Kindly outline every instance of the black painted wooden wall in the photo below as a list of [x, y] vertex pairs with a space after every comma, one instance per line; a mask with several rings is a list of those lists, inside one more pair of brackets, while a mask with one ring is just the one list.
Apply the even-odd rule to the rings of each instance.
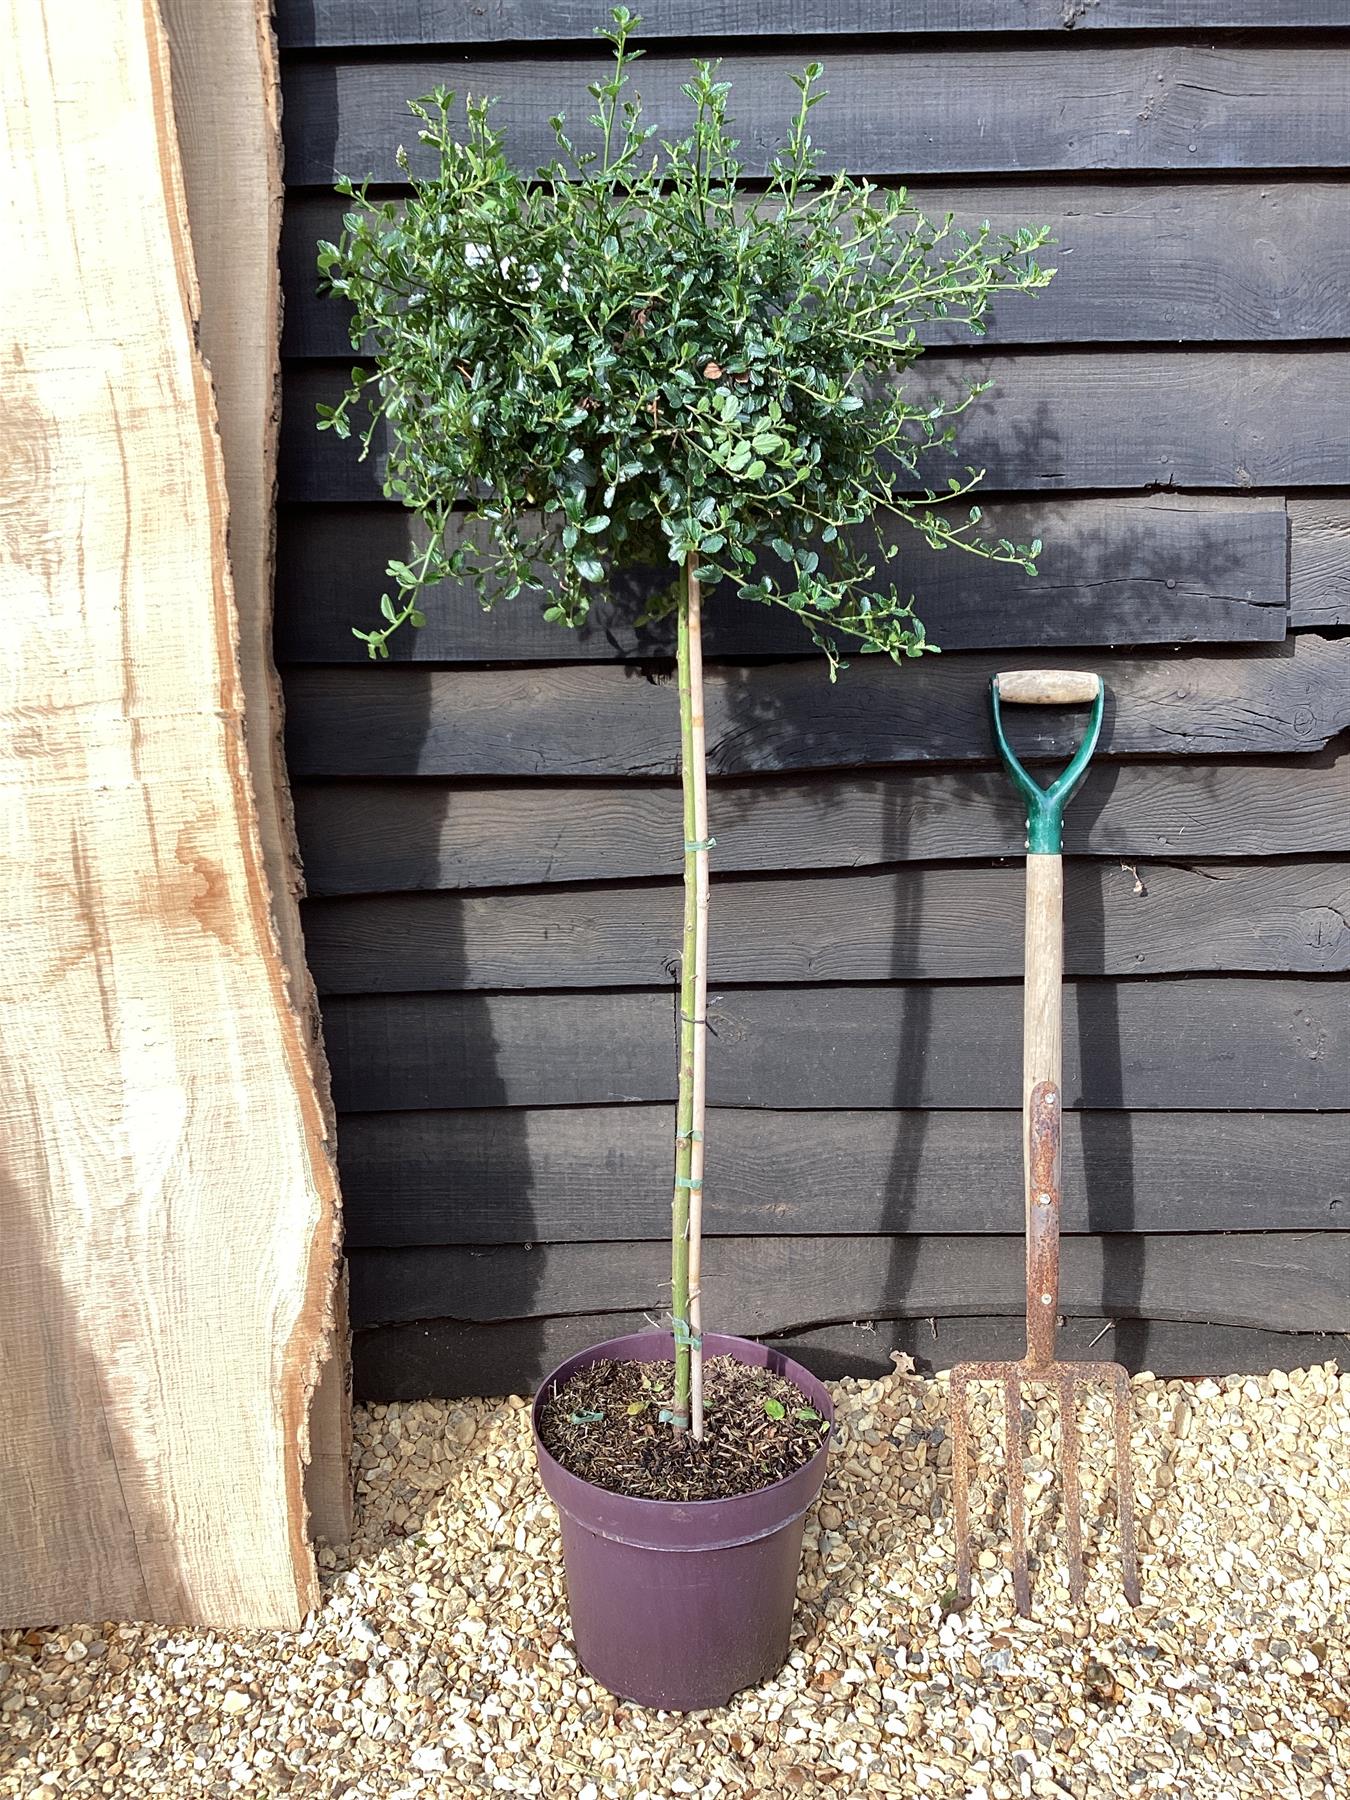
[[[1019, 1136], [1020, 815], [991, 755], [985, 692], [993, 668], [1053, 661], [1100, 668], [1111, 690], [1101, 758], [1069, 817], [1065, 1301], [1069, 1343], [1167, 1372], [1293, 1364], [1345, 1351], [1350, 1322], [1347, 1018], [1350, 662], [1350, 31], [1338, 0], [716, 0], [651, 0], [640, 87], [656, 118], [671, 121], [690, 55], [720, 54], [752, 162], [786, 117], [786, 72], [821, 57], [832, 99], [812, 118], [830, 163], [911, 186], [928, 209], [1054, 227], [1059, 277], [1045, 296], [1008, 301], [983, 346], [938, 341], [913, 378], [935, 390], [977, 364], [996, 384], [966, 441], [987, 469], [990, 519], [1048, 542], [1038, 579], [910, 547], [900, 567], [944, 656], [903, 671], [861, 662], [833, 689], [798, 641], [756, 608], [718, 608], [708, 700], [715, 831], [706, 1314], [719, 1327], [787, 1338], [822, 1372], [883, 1368], [897, 1344], [932, 1366], [1017, 1346], [1022, 1283]], [[374, 618], [385, 561], [408, 543], [403, 513], [381, 500], [380, 468], [312, 426], [352, 358], [340, 309], [314, 297], [313, 242], [337, 231], [334, 169], [394, 183], [407, 99], [441, 82], [494, 94], [522, 162], [540, 159], [548, 112], [584, 116], [597, 58], [590, 0], [280, 0], [287, 154], [285, 393], [277, 620], [308, 901], [304, 915], [340, 1112], [358, 1391], [375, 1398], [522, 1388], [573, 1347], [660, 1315], [666, 1291], [680, 832], [669, 642], [634, 630], [622, 604], [577, 638], [515, 610], [486, 618], [455, 592], [377, 668], [348, 630]], [[1065, 720], [1037, 714], [1021, 741], [1062, 748]]]

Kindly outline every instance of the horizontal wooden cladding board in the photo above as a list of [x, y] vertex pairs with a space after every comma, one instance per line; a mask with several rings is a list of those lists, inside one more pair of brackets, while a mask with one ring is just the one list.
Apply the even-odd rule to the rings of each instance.
[[[1021, 568], [951, 551], [933, 552], [915, 530], [896, 523], [884, 580], [915, 596], [930, 641], [947, 650], [1027, 646], [1263, 641], [1283, 638], [1288, 622], [1288, 529], [1283, 501], [1275, 498], [1212, 499], [1160, 496], [988, 506], [979, 528], [988, 539], [1044, 540], [1035, 578]], [[379, 623], [379, 600], [392, 586], [385, 572], [391, 558], [408, 560], [426, 541], [408, 511], [384, 505], [310, 506], [286, 508], [281, 521], [277, 655], [288, 662], [361, 662], [369, 655], [352, 628]], [[617, 576], [583, 627], [571, 631], [543, 619], [544, 598], [525, 598], [484, 612], [469, 582], [441, 584], [426, 596], [427, 625], [395, 634], [390, 649], [399, 661], [610, 661], [674, 655], [673, 623], [634, 624], [674, 573], [669, 565]], [[704, 645], [709, 656], [815, 654], [811, 638], [785, 609], [747, 602], [729, 590], [710, 596]], [[457, 521], [453, 541], [487, 542], [485, 526]]]
[[[339, 1151], [348, 1250], [419, 1245], [661, 1239], [669, 1231], [674, 1114], [668, 1105], [349, 1114], [340, 1122]], [[789, 1112], [720, 1107], [709, 1114], [704, 1228], [712, 1235], [1007, 1232], [1020, 1217], [1021, 1117], [1020, 1111], [891, 1111]], [[1065, 1112], [1062, 1225], [1068, 1233], [1350, 1229], [1350, 1114]]]
[[[358, 1331], [353, 1340], [353, 1383], [358, 1401], [377, 1402], [478, 1395], [532, 1394], [560, 1361], [613, 1336], [652, 1329], [645, 1313], [608, 1312], [484, 1325], [444, 1319]], [[1350, 1336], [1308, 1332], [1284, 1333], [1223, 1325], [1087, 1317], [1068, 1317], [1059, 1335], [1061, 1355], [1117, 1360], [1134, 1372], [1150, 1370], [1160, 1377], [1245, 1375], [1301, 1368], [1331, 1360], [1350, 1366]], [[1025, 1349], [1025, 1321], [1020, 1311], [1013, 1316], [849, 1321], [769, 1340], [823, 1379], [893, 1375], [892, 1350], [912, 1355], [920, 1373], [931, 1374], [965, 1360], [1020, 1357]]]
[[[673, 785], [459, 787], [430, 781], [313, 783], [296, 789], [296, 807], [310, 895], [477, 889], [676, 874], [680, 867], [680, 801]], [[1024, 847], [1024, 819], [1001, 771], [979, 770], [726, 782], [713, 787], [717, 872], [861, 867], [924, 859], [989, 857], [1019, 853]], [[1230, 857], [1350, 852], [1350, 749], [1298, 759], [1095, 764], [1066, 819], [1065, 845], [1069, 855]]]
[[[409, 666], [367, 666], [352, 669], [292, 669], [285, 683], [291, 778], [323, 776], [596, 777], [668, 775], [678, 768], [677, 700], [669, 671], [646, 674], [598, 665], [479, 671], [441, 671]], [[986, 762], [990, 757], [989, 680], [1002, 667], [1030, 666], [1025, 652], [923, 658], [898, 669], [882, 658], [861, 659], [833, 685], [817, 660], [708, 668], [705, 690], [709, 770], [714, 775], [762, 774], [868, 765]], [[1350, 723], [1350, 642], [1304, 634], [1279, 645], [1232, 651], [1093, 657], [1108, 689], [1100, 752], [1119, 756], [1270, 755], [1319, 750]], [[1083, 709], [1031, 707], [1009, 710], [1009, 731], [1023, 756], [1067, 757], [1082, 736]], [[1074, 666], [1082, 657], [1055, 651], [1034, 658], [1042, 666]]]
[[[891, 0], [781, 0], [771, 8], [745, 0], [646, 0], [641, 39], [899, 33], [1078, 32], [1107, 29], [1205, 30], [1276, 25], [1282, 30], [1346, 24], [1340, 0], [1282, 0], [1275, 19], [1268, 0], [1089, 0]], [[502, 0], [494, 6], [465, 7], [460, 0], [279, 0], [276, 29], [283, 48], [442, 44], [532, 43], [590, 39], [598, 16], [593, 0]]]
[[[1009, 1315], [1025, 1304], [1025, 1247], [1022, 1235], [730, 1237], [706, 1239], [703, 1276], [706, 1318], [725, 1318], [742, 1335], [774, 1335], [842, 1318]], [[1065, 1236], [1060, 1241], [1060, 1310], [1067, 1315], [1161, 1318], [1285, 1330], [1350, 1331], [1350, 1235], [1271, 1233]], [[440, 1318], [487, 1321], [624, 1309], [660, 1315], [669, 1307], [670, 1244], [661, 1241], [360, 1250], [349, 1257], [353, 1328]]]
[[[996, 299], [988, 315], [986, 341], [997, 344], [1283, 341], [1350, 336], [1350, 240], [1327, 226], [1347, 205], [1344, 182], [1270, 179], [1256, 183], [1185, 184], [1048, 182], [970, 186], [913, 185], [912, 202], [931, 219], [952, 212], [963, 229], [978, 229], [986, 220], [997, 235], [1029, 224], [1049, 227], [1054, 242], [1042, 259], [1057, 272], [1049, 288], [1035, 295], [1009, 294]], [[317, 291], [316, 244], [339, 238], [346, 201], [326, 194], [296, 192], [287, 203], [280, 260], [287, 301], [282, 347], [288, 358], [351, 356], [348, 306]], [[932, 321], [921, 333], [927, 343], [971, 343], [969, 330], [955, 321]]]
[[[1350, 352], [1337, 348], [1279, 350], [1097, 350], [960, 356], [940, 351], [925, 356], [904, 378], [911, 399], [955, 401], [975, 379], [992, 383], [960, 419], [955, 459], [945, 454], [929, 458], [923, 477], [943, 492], [949, 475], [975, 468], [991, 493], [1102, 489], [1299, 487], [1350, 485], [1350, 447], [1342, 426], [1350, 405]], [[280, 498], [291, 501], [372, 501], [383, 497], [389, 442], [383, 421], [374, 433], [369, 458], [359, 461], [359, 444], [316, 429], [316, 405], [338, 401], [348, 373], [325, 365], [293, 365], [286, 378], [280, 456]]]
[[[340, 1112], [453, 1107], [577, 1106], [674, 1101], [676, 1061], [675, 995], [610, 991], [592, 993], [332, 997], [323, 1006], [324, 1030]], [[710, 995], [709, 1103], [796, 1110], [947, 1107], [977, 1109], [1018, 1106], [1021, 1099], [1021, 982], [741, 990]], [[1349, 1098], [1350, 1015], [1342, 983], [1317, 979], [1231, 977], [1068, 983], [1065, 993], [1064, 1104], [1073, 1107], [1138, 1110], [1340, 1110]]]
[[[682, 863], [680, 797], [674, 784], [468, 786], [432, 780], [315, 782], [295, 787], [294, 799], [307, 883], [311, 896], [487, 888], [678, 874]], [[721, 781], [711, 789], [717, 877], [738, 871], [863, 867], [927, 859], [985, 858], [1020, 853], [1025, 845], [1023, 813], [1001, 769]], [[1065, 818], [1065, 848], [1070, 855], [1214, 858], [1350, 852], [1350, 746], [1298, 758], [1094, 763]]]
[[1316, 629], [1350, 624], [1350, 495], [1296, 498], [1288, 506], [1290, 533], [1290, 626], [1296, 629]]
[[[1057, 1341], [1062, 1355], [1079, 1360], [1097, 1359], [1120, 1362], [1133, 1373], [1150, 1371], [1160, 1378], [1262, 1375], [1272, 1370], [1298, 1370], [1332, 1361], [1344, 1369], [1350, 1356], [1350, 1335], [1302, 1331], [1286, 1333], [1218, 1324], [1072, 1317], [1065, 1320]], [[975, 1319], [953, 1317], [918, 1321], [875, 1321], [834, 1325], [773, 1339], [775, 1345], [826, 1380], [893, 1373], [892, 1351], [898, 1349], [913, 1357], [917, 1371], [926, 1376], [964, 1360], [1015, 1359], [1025, 1354], [1024, 1318]], [[522, 1342], [531, 1327], [521, 1326]]]
[[[471, 896], [419, 893], [308, 902], [303, 916], [308, 961], [321, 995], [529, 988], [667, 988], [679, 941], [683, 889], [673, 881]], [[964, 864], [852, 871], [819, 877], [733, 877], [715, 882], [709, 977], [716, 984], [1015, 978], [1023, 968], [1024, 874], [1020, 864]], [[1065, 883], [1065, 970], [1072, 975], [1140, 975], [1182, 972], [1338, 973], [1350, 969], [1350, 860], [1185, 864], [1069, 861]]]
[[[932, 47], [897, 43], [824, 51], [826, 100], [811, 117], [823, 168], [878, 175], [1221, 169], [1335, 168], [1345, 161], [1344, 118], [1350, 106], [1350, 60], [1321, 46], [1287, 41], [1210, 45], [1169, 41], [1075, 43], [1071, 55], [1055, 44]], [[439, 86], [500, 98], [493, 115], [514, 164], [530, 172], [557, 153], [548, 118], [564, 112], [584, 145], [593, 135], [583, 124], [595, 108], [586, 86], [606, 74], [605, 47], [587, 44], [568, 57], [545, 53], [459, 58], [369, 55], [293, 61], [284, 78], [286, 175], [291, 186], [330, 185], [336, 173], [398, 181], [396, 152], [406, 144], [414, 174], [428, 173], [433, 159], [411, 130], [406, 102]], [[729, 112], [748, 175], [764, 173], [785, 137], [797, 98], [789, 80], [815, 53], [809, 44], [793, 39], [768, 49], [727, 46], [720, 76], [734, 85]], [[644, 117], [664, 137], [685, 136], [692, 109], [680, 90], [690, 75], [687, 49], [651, 47], [633, 81], [644, 100]]]

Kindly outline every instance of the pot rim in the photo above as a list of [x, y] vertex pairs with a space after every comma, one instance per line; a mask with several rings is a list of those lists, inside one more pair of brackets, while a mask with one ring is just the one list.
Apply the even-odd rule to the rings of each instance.
[[[586, 1366], [603, 1358], [601, 1353], [613, 1346], [630, 1344], [636, 1336], [655, 1342], [665, 1341], [674, 1350], [674, 1337], [671, 1331], [628, 1333], [598, 1342], [564, 1359], [542, 1380], [531, 1404], [531, 1424], [536, 1454], [541, 1463], [597, 1494], [607, 1495], [627, 1506], [651, 1509], [651, 1517], [676, 1508], [697, 1512], [699, 1508], [733, 1507], [742, 1502], [757, 1502], [803, 1477], [827, 1456], [835, 1426], [835, 1412], [832, 1398], [817, 1377], [785, 1354], [759, 1342], [731, 1334], [705, 1333], [704, 1344], [717, 1344], [717, 1354], [736, 1354], [734, 1346], [744, 1345], [780, 1357], [790, 1370], [799, 1371], [821, 1389], [829, 1431], [823, 1434], [819, 1447], [807, 1461], [775, 1481], [741, 1494], [696, 1500], [663, 1499], [625, 1495], [585, 1479], [557, 1460], [544, 1444], [539, 1429], [539, 1411], [545, 1397], [559, 1386], [557, 1375], [566, 1368], [569, 1374], [579, 1372], [568, 1365]], [[795, 1373], [786, 1376], [795, 1383]]]

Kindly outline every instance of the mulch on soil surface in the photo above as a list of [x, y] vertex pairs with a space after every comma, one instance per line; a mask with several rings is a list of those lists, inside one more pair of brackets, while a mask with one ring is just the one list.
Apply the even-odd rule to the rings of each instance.
[[722, 1356], [704, 1363], [705, 1432], [701, 1443], [661, 1421], [660, 1413], [671, 1404], [674, 1365], [670, 1362], [598, 1362], [576, 1374], [547, 1398], [540, 1412], [540, 1432], [546, 1449], [571, 1473], [601, 1488], [631, 1497], [681, 1501], [722, 1499], [752, 1492], [786, 1477], [812, 1459], [829, 1427], [794, 1384], [781, 1375]]

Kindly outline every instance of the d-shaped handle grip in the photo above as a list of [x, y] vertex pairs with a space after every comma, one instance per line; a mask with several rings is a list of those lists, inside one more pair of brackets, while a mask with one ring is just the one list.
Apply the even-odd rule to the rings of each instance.
[[995, 692], [1001, 700], [1009, 703], [1070, 705], [1091, 702], [1097, 698], [1102, 688], [1101, 678], [1093, 672], [1066, 670], [1020, 670], [999, 673], [994, 678]]
[[[1034, 855], [1058, 855], [1061, 849], [1063, 811], [1085, 772], [1099, 737], [1104, 714], [1105, 686], [1098, 674], [1079, 671], [1035, 670], [1000, 672], [990, 681], [994, 734], [999, 754], [1026, 804], [1028, 851]], [[1091, 703], [1092, 709], [1082, 741], [1063, 771], [1048, 787], [1043, 787], [1027, 772], [1006, 738], [1002, 723], [1001, 701], [1016, 703], [1056, 705]]]

